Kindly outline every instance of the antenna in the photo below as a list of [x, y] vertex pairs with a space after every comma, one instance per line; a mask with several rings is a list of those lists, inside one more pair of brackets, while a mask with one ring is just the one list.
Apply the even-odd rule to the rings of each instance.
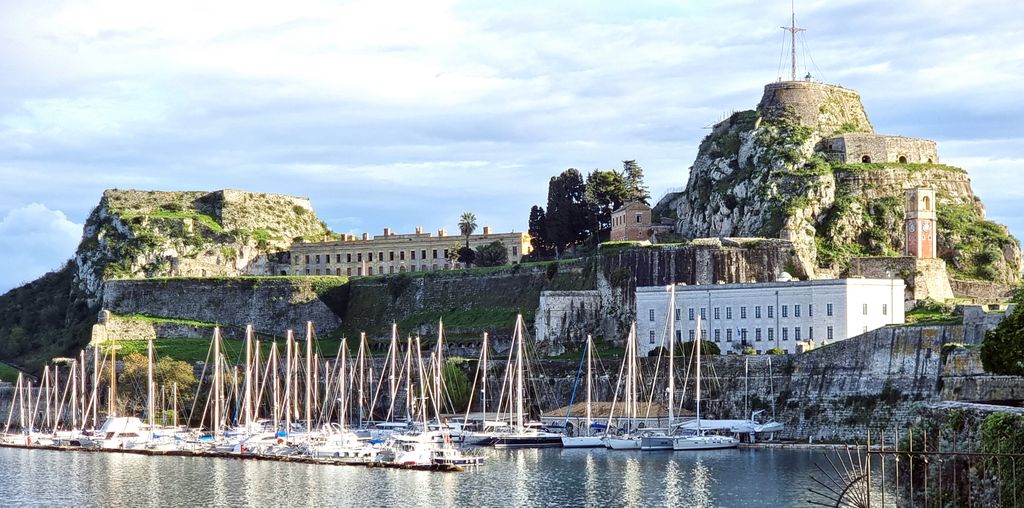
[[795, 18], [795, 0], [791, 0], [791, 18], [792, 16], [791, 26], [788, 27], [784, 26], [780, 28], [791, 33], [792, 40], [791, 44], [792, 62], [791, 81], [797, 81], [797, 74], [796, 70], [797, 68], [796, 45], [795, 46], [797, 32], [806, 31], [806, 29], [796, 27]]

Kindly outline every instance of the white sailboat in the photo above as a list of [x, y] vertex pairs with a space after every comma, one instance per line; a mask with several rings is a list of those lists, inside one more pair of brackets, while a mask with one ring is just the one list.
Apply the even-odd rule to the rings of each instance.
[[668, 400], [667, 404], [668, 416], [668, 422], [667, 431], [659, 430], [650, 432], [641, 437], [640, 449], [644, 451], [665, 451], [674, 449], [674, 439], [672, 435], [674, 427], [674, 395], [675, 367], [674, 363], [675, 337], [675, 284], [671, 284], [669, 305], [667, 311], [667, 328], [662, 342], [663, 346], [667, 346], [667, 351], [669, 356], [668, 371], [668, 385], [667, 390]]
[[[639, 403], [638, 394], [638, 378], [636, 325], [633, 321], [626, 344], [626, 353], [620, 373], [620, 378], [624, 383], [624, 415], [626, 419], [626, 428], [621, 435], [606, 435], [603, 439], [606, 448], [617, 450], [640, 450], [641, 436], [633, 433], [632, 427], [637, 416]], [[609, 413], [608, 428], [611, 429], [613, 415]], [[613, 411], [615, 404], [613, 400]]]
[[586, 351], [586, 409], [585, 426], [579, 431], [581, 435], [575, 436], [561, 436], [562, 447], [571, 448], [604, 447], [602, 436], [597, 435], [593, 432], [592, 411], [592, 352], [593, 344], [591, 336], [587, 335]]
[[701, 429], [700, 418], [701, 386], [701, 344], [702, 340], [700, 315], [696, 322], [696, 338], [694, 342], [696, 361], [695, 391], [696, 405], [696, 414], [694, 434], [686, 436], [678, 436], [673, 439], [673, 450], [706, 450], [713, 449], [734, 448], [738, 446], [739, 440], [733, 437], [708, 433], [706, 429]]

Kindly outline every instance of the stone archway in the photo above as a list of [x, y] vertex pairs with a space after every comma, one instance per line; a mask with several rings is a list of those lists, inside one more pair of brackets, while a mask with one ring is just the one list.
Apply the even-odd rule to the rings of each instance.
[[906, 164], [907, 162], [907, 157], [902, 155], [901, 154], [898, 158], [898, 163], [902, 164]]
[[861, 159], [861, 163], [871, 163], [871, 157], [868, 155], [862, 155]]

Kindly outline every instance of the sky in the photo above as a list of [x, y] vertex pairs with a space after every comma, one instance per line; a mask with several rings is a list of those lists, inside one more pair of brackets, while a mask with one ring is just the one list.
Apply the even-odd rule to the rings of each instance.
[[[35, 278], [72, 258], [85, 220], [105, 189], [212, 190], [227, 188], [308, 196], [322, 219], [335, 231], [349, 233], [453, 229], [464, 210], [498, 231], [525, 231], [531, 205], [545, 203], [548, 178], [566, 169], [617, 169], [626, 158], [639, 161], [655, 200], [670, 189], [683, 187], [706, 127], [733, 111], [754, 108], [765, 85], [788, 73], [782, 48], [790, 6], [786, 0], [661, 1], [390, 1], [274, 1], [0, 0], [0, 292]], [[872, 0], [797, 1], [797, 24], [803, 28], [799, 72], [859, 91], [877, 132], [936, 139], [942, 162], [967, 168], [991, 219], [1007, 224], [1018, 238], [1024, 231], [1023, 188], [1018, 179], [1024, 158], [1024, 4], [1018, 1]]]

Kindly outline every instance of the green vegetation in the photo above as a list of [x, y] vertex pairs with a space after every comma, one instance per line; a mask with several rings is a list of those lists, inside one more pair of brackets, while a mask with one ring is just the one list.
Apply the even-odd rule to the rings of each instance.
[[[1024, 447], [1024, 416], [997, 412], [986, 417], [982, 422], [980, 430], [980, 449], [981, 453], [1002, 454], [1018, 454]], [[983, 467], [990, 472], [980, 474], [984, 478], [996, 478], [1000, 487], [1001, 500], [1017, 499], [1024, 499], [1024, 482], [1013, 480], [1019, 478], [1024, 478], [1024, 461], [1016, 460], [1011, 460], [1007, 457], [991, 457], [984, 460]]]
[[774, 347], [766, 351], [766, 354], [771, 355], [782, 355], [786, 354], [784, 349], [778, 347]]
[[71, 261], [58, 271], [49, 273], [32, 282], [11, 290], [0, 297], [0, 358], [23, 367], [30, 372], [38, 372], [43, 364], [56, 356], [72, 356], [90, 340], [91, 328], [99, 309], [88, 305], [85, 298], [74, 283], [76, 265]]
[[948, 246], [954, 251], [952, 256], [946, 256], [946, 260], [954, 274], [963, 278], [996, 281], [1002, 280], [1005, 272], [1019, 270], [1019, 266], [1008, 266], [1004, 259], [1002, 249], [1017, 243], [1016, 239], [1009, 234], [1005, 227], [993, 222], [982, 219], [973, 206], [946, 204], [937, 207], [939, 240], [943, 246]]
[[508, 250], [501, 241], [494, 241], [493, 242], [477, 247], [475, 253], [475, 261], [478, 266], [485, 267], [502, 266], [508, 263]]
[[996, 374], [1024, 376], [1024, 311], [1022, 306], [1017, 306], [1012, 313], [986, 334], [981, 347], [981, 360], [985, 371]]
[[456, 412], [461, 412], [465, 411], [470, 399], [472, 388], [468, 377], [460, 365], [462, 359], [452, 358], [448, 358], [442, 370], [443, 383], [449, 398], [452, 406]]
[[0, 381], [12, 382], [10, 383], [16, 382], [20, 371], [17, 369], [5, 364], [0, 364]]
[[963, 319], [962, 316], [953, 315], [953, 308], [932, 300], [927, 300], [920, 303], [912, 310], [905, 314], [905, 322], [907, 325], [920, 326], [936, 326], [962, 324]]
[[[161, 338], [153, 342], [157, 359], [166, 358], [192, 363], [208, 361], [209, 357], [212, 338]], [[221, 344], [221, 351], [229, 363], [244, 363], [244, 341], [224, 339]], [[116, 344], [119, 358], [130, 354], [146, 354], [148, 344], [146, 340], [116, 340]], [[333, 357], [337, 354], [341, 338], [325, 337], [316, 339], [317, 350], [322, 357]], [[279, 353], [283, 355], [284, 339], [257, 334], [260, 344], [260, 350], [263, 358], [267, 358], [274, 342], [278, 343]], [[354, 346], [350, 343], [350, 349], [354, 350]]]

